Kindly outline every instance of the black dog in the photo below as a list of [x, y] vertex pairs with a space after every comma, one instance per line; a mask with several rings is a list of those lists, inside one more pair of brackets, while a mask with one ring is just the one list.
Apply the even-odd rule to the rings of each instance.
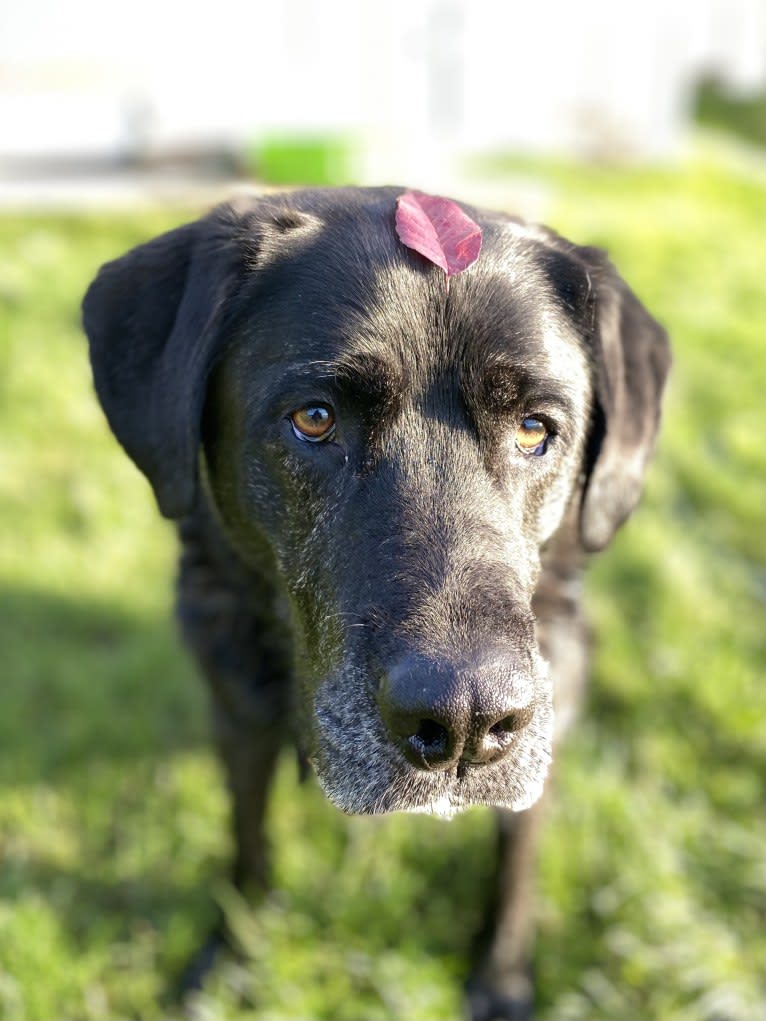
[[182, 548], [178, 603], [184, 631], [212, 688], [217, 738], [233, 794], [237, 856], [233, 876], [240, 889], [265, 883], [263, 817], [269, 783], [280, 746], [289, 738], [309, 758], [329, 799], [349, 814], [410, 810], [448, 814], [478, 803], [524, 813], [499, 812], [501, 851], [498, 896], [468, 991], [473, 1019], [524, 1017], [529, 1011], [530, 886], [537, 802], [552, 753], [554, 685], [558, 733], [572, 715], [587, 667], [579, 584], [587, 553], [603, 549], [636, 505], [656, 433], [669, 356], [666, 336], [598, 250], [574, 246], [550, 231], [500, 214], [465, 209], [483, 231], [479, 259], [446, 286], [444, 274], [395, 235], [396, 188], [304, 191], [227, 206], [137, 248], [102, 269], [83, 303], [96, 387], [115, 435], [152, 484], [162, 513], [178, 521]]

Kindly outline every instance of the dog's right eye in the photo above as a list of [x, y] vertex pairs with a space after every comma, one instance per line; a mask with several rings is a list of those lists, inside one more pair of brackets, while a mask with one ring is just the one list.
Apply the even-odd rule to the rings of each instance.
[[546, 448], [549, 437], [549, 431], [543, 422], [536, 418], [530, 416], [524, 418], [516, 432], [515, 443], [518, 450], [525, 455], [539, 456], [545, 453]]
[[335, 417], [333, 409], [329, 405], [319, 404], [306, 406], [291, 413], [290, 418], [294, 433], [299, 439], [314, 443], [329, 439], [335, 433]]

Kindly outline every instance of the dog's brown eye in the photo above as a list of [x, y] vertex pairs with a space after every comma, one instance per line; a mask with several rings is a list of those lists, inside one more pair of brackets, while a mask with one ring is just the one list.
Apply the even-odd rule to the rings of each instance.
[[525, 417], [521, 423], [516, 433], [515, 440], [516, 446], [522, 453], [532, 455], [542, 455], [545, 451], [549, 434], [547, 429], [541, 421], [533, 417]]
[[301, 439], [313, 442], [317, 442], [328, 439], [334, 433], [335, 427], [334, 413], [331, 407], [321, 404], [307, 406], [292, 413], [290, 419], [296, 435]]

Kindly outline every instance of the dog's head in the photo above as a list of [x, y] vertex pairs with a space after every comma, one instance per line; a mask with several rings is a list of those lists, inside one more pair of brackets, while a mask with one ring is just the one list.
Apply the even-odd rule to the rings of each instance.
[[468, 210], [483, 232], [479, 260], [446, 287], [442, 272], [398, 241], [394, 228], [396, 189], [306, 191], [228, 206], [140, 247], [102, 269], [83, 303], [96, 387], [115, 434], [151, 482], [163, 514], [174, 519], [192, 512], [202, 490], [243, 561], [276, 571], [292, 605], [301, 691], [299, 732], [328, 796], [345, 811], [427, 810], [449, 812], [478, 802], [524, 809], [539, 796], [548, 763], [552, 728], [551, 686], [536, 644], [531, 604], [545, 547], [565, 521], [585, 551], [603, 548], [637, 502], [655, 435], [668, 356], [665, 336], [599, 251], [573, 246], [551, 232], [496, 214]]

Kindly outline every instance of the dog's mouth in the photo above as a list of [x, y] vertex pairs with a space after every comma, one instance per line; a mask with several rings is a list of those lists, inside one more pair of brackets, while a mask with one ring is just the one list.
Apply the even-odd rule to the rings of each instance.
[[489, 805], [518, 811], [530, 807], [541, 795], [551, 756], [553, 725], [552, 691], [545, 662], [535, 653], [534, 697], [527, 724], [512, 736], [502, 756], [486, 764], [459, 759], [440, 768], [418, 768], [395, 746], [383, 725], [373, 696], [359, 673], [348, 669], [318, 687], [315, 698], [310, 757], [320, 784], [329, 800], [348, 814], [380, 814], [398, 811], [431, 814], [448, 818], [474, 805]]

